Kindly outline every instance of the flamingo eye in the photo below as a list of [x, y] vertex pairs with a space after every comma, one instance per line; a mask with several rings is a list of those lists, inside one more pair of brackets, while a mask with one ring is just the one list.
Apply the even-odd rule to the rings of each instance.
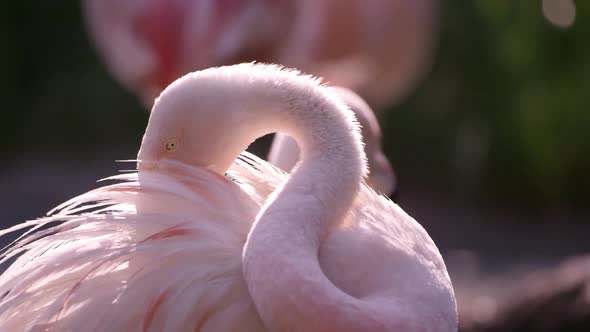
[[165, 147], [167, 151], [175, 151], [178, 147], [178, 143], [176, 139], [171, 139], [166, 142]]

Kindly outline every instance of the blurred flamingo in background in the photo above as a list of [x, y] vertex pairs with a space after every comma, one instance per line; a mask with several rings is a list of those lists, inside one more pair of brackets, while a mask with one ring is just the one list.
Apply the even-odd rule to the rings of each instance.
[[[138, 94], [147, 106], [151, 107], [154, 99], [171, 81], [187, 72], [212, 66], [255, 60], [284, 64], [324, 78], [332, 84], [349, 88], [368, 100], [376, 109], [383, 109], [392, 102], [396, 102], [408, 93], [429, 68], [431, 58], [437, 2], [433, 0], [307, 0], [303, 1], [235, 0], [153, 0], [101, 1], [85, 0], [85, 11], [90, 32], [111, 73], [127, 87]], [[363, 130], [371, 172], [368, 181], [374, 188], [388, 194], [394, 194], [396, 182], [391, 165], [380, 149], [380, 128], [370, 108], [350, 92], [340, 94], [344, 99], [353, 101], [352, 107], [363, 126]], [[294, 166], [298, 154], [295, 145], [288, 138], [280, 137], [275, 141], [271, 154], [272, 162], [288, 171]]]
[[283, 64], [323, 78], [332, 84], [352, 89], [366, 99], [372, 107], [381, 110], [404, 97], [429, 70], [433, 50], [438, 0], [105, 0], [101, 1], [85, 0], [84, 4], [89, 30], [103, 58], [114, 77], [140, 96], [146, 105], [151, 106], [158, 93], [173, 80], [188, 72], [209, 67], [255, 60]]
[[[154, 105], [138, 156], [138, 173], [116, 176], [122, 183], [105, 186], [77, 197], [61, 205], [53, 215], [13, 227], [0, 234], [31, 227], [38, 232], [27, 232], [1, 255], [2, 262], [20, 255], [0, 278], [0, 330], [7, 331], [141, 330], [146, 331], [457, 331], [455, 296], [441, 255], [424, 229], [398, 206], [361, 183], [366, 168], [359, 128], [352, 113], [333, 92], [314, 79], [277, 66], [245, 64], [230, 67], [214, 68], [187, 75], [166, 88]], [[302, 162], [290, 177], [251, 155], [241, 153], [256, 137], [279, 130], [295, 138], [302, 149]]]

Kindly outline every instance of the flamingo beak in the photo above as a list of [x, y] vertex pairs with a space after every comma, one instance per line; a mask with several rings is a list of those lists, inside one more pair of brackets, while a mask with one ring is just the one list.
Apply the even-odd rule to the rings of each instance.
[[158, 163], [154, 161], [138, 161], [138, 163], [137, 167], [138, 171], [154, 171], [158, 169]]

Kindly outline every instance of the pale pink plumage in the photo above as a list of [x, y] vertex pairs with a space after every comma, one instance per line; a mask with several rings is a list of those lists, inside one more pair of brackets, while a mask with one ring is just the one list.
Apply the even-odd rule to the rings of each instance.
[[[139, 184], [137, 173], [112, 177], [123, 182], [102, 187], [75, 198], [61, 206], [61, 210], [49, 217], [31, 221], [29, 225], [45, 225], [56, 220], [67, 220], [62, 224], [20, 240], [5, 253], [4, 258], [28, 249], [0, 278], [0, 294], [4, 294], [0, 306], [0, 329], [7, 331], [34, 331], [41, 326], [50, 327], [52, 331], [110, 331], [173, 331], [198, 330], [199, 324], [203, 331], [226, 331], [242, 326], [244, 331], [263, 330], [251, 302], [241, 274], [241, 251], [250, 226], [264, 198], [256, 195], [256, 189], [244, 178], [239, 185], [210, 171], [171, 162], [163, 165], [158, 172], [142, 172]], [[106, 210], [87, 213], [79, 207], [90, 206], [90, 212], [97, 201], [109, 204]], [[250, 166], [241, 169], [255, 172]]]
[[[9, 249], [4, 258], [28, 249], [0, 278], [0, 328], [9, 331], [34, 331], [41, 327], [54, 331], [75, 331], [81, 328], [88, 331], [186, 331], [200, 327], [202, 331], [265, 331], [251, 300], [241, 272], [241, 256], [245, 240], [255, 216], [270, 192], [285, 180], [286, 175], [253, 155], [244, 153], [229, 170], [225, 179], [209, 171], [176, 163], [169, 163], [156, 172], [143, 172], [140, 186], [136, 172], [109, 178], [123, 182], [102, 187], [68, 201], [54, 215], [29, 222], [29, 226], [44, 226], [54, 221], [66, 220], [62, 224], [25, 238]], [[422, 262], [411, 263], [418, 269], [433, 268], [444, 270], [439, 257], [430, 257], [436, 250], [425, 231], [396, 205], [364, 186], [341, 232], [326, 240], [320, 257], [326, 275], [348, 293], [359, 292], [356, 280], [366, 278], [366, 273], [387, 264], [382, 254], [393, 249], [402, 251], [415, 246], [415, 254], [438, 265], [430, 267]], [[84, 206], [94, 207], [97, 202], [109, 203], [105, 210], [85, 213]], [[383, 224], [380, 220], [395, 217], [400, 223]], [[147, 207], [143, 213], [136, 213], [136, 203]], [[369, 270], [352, 268], [350, 264], [361, 263]], [[149, 211], [152, 205], [167, 208]], [[408, 228], [413, 230], [410, 237], [406, 232]], [[376, 242], [376, 238], [388, 241], [383, 243]], [[396, 243], [395, 238], [402, 239], [404, 243]]]
[[[369, 168], [369, 173], [366, 179], [367, 184], [376, 191], [388, 195], [394, 194], [396, 188], [397, 180], [392, 167], [389, 161], [383, 152], [381, 146], [381, 129], [373, 111], [363, 99], [351, 90], [339, 87], [333, 87], [333, 92], [345, 102], [354, 113], [361, 127], [361, 132], [363, 136], [364, 149], [367, 156], [367, 160]], [[287, 172], [291, 172], [299, 160], [300, 152], [296, 142], [289, 137], [277, 132], [273, 141], [267, 160], [274, 165]]]
[[[352, 170], [346, 182], [357, 187], [363, 173], [362, 151], [358, 129], [352, 122], [352, 114], [325, 88], [309, 78], [271, 66], [242, 65], [210, 70], [185, 77], [171, 85], [156, 104], [140, 152], [139, 173], [122, 175], [111, 178], [122, 182], [99, 188], [62, 204], [52, 215], [1, 231], [0, 235], [29, 227], [45, 229], [24, 236], [2, 253], [3, 261], [21, 255], [0, 278], [0, 330], [13, 331], [244, 331], [285, 330], [289, 323], [292, 331], [330, 330], [345, 323], [349, 330], [373, 330], [367, 326], [379, 326], [388, 331], [397, 327], [409, 331], [456, 331], [456, 306], [450, 280], [438, 250], [424, 229], [395, 204], [363, 185], [356, 191], [329, 191], [339, 185], [321, 174], [321, 165], [347, 156], [347, 151], [352, 151], [350, 162], [334, 172], [335, 179]], [[324, 137], [349, 137], [356, 145], [320, 140], [318, 145], [339, 146], [340, 154], [306, 157], [310, 147], [303, 144], [303, 162], [291, 177], [246, 152], [233, 162], [229, 156], [241, 148], [244, 139], [259, 135], [248, 130], [260, 125], [254, 107], [273, 105], [283, 96], [295, 104], [316, 105], [323, 109], [275, 109], [265, 117], [271, 122], [283, 116], [321, 117], [307, 123], [313, 127], [296, 132], [297, 123], [276, 123], [300, 140], [328, 121], [335, 126]], [[308, 282], [300, 280], [286, 288], [276, 288], [286, 270], [275, 271], [272, 266], [264, 266], [264, 255], [275, 256], [288, 249], [280, 264], [298, 276], [298, 266], [309, 263], [308, 258], [297, 256], [298, 247], [290, 247], [301, 235], [284, 233], [287, 228], [302, 227], [313, 234], [316, 220], [326, 227], [314, 259], [322, 267], [321, 275], [310, 274]], [[304, 298], [307, 287], [315, 287], [316, 277], [333, 284], [328, 288], [347, 294], [347, 303], [330, 302], [332, 297]], [[170, 155], [163, 149], [171, 134], [177, 135], [179, 145]], [[300, 307], [303, 300], [326, 310], [305, 316], [312, 307]], [[178, 132], [177, 124], [219, 134], [215, 138], [199, 130]], [[276, 215], [276, 225], [286, 226], [271, 232], [274, 222], [266, 218], [283, 209], [285, 214]], [[214, 90], [223, 86], [244, 88], [232, 94]], [[268, 301], [285, 310], [270, 316]], [[279, 245], [266, 247], [260, 236], [272, 242], [287, 236]], [[277, 279], [257, 285], [257, 280], [273, 277], [262, 270], [275, 274]], [[225, 123], [209, 122], [208, 114], [225, 119]], [[345, 322], [358, 314], [357, 329]], [[312, 211], [322, 206], [321, 219]], [[258, 92], [265, 96], [266, 102], [251, 94]], [[223, 127], [234, 135], [220, 135]], [[361, 312], [348, 311], [357, 304]], [[342, 205], [346, 198], [350, 198], [351, 206]], [[276, 294], [277, 298], [265, 298], [265, 294]], [[223, 151], [215, 148], [220, 144], [227, 148]], [[290, 317], [299, 317], [293, 324]], [[320, 174], [309, 173], [316, 168]], [[295, 213], [296, 219], [286, 219]]]

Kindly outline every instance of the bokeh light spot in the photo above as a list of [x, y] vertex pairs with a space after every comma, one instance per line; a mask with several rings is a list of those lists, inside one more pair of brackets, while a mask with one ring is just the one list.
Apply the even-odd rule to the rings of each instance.
[[558, 27], [562, 28], [566, 28], [570, 27], [574, 23], [576, 15], [576, 8], [574, 0], [542, 0], [542, 8], [543, 14], [548, 21], [552, 24]]

